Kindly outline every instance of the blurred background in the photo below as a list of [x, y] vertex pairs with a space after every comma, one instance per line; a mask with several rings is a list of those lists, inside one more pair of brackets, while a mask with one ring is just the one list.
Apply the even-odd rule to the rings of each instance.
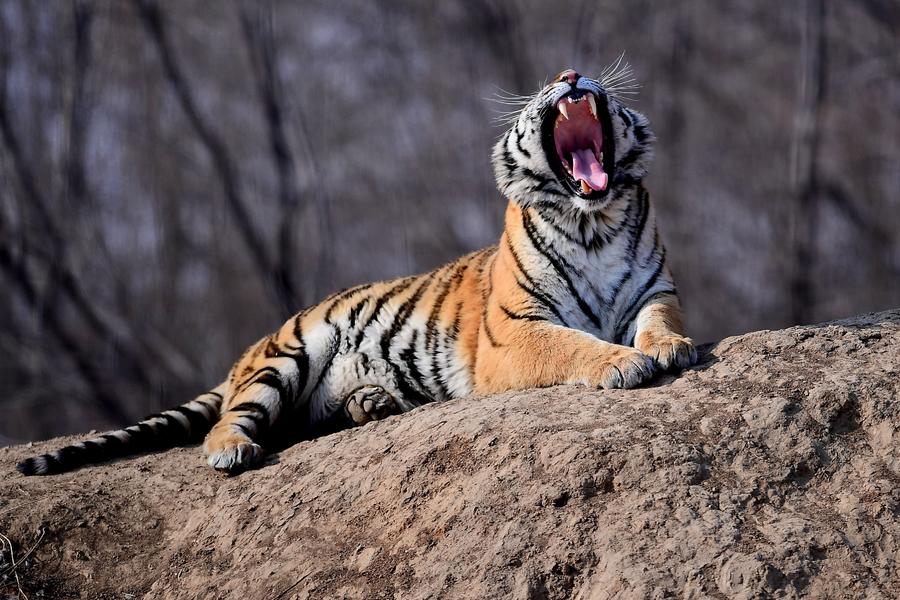
[[495, 188], [488, 158], [505, 105], [492, 101], [500, 91], [526, 95], [566, 66], [594, 75], [624, 51], [643, 87], [631, 105], [648, 116], [660, 140], [649, 183], [693, 338], [706, 342], [745, 331], [821, 321], [900, 305], [900, 0], [807, 0], [759, 3], [713, 0], [586, 0], [571, 2], [475, 0], [395, 1], [0, 0], [0, 445], [122, 424], [215, 385], [246, 345], [278, 326], [295, 309], [354, 283], [423, 271], [498, 239], [505, 203]]

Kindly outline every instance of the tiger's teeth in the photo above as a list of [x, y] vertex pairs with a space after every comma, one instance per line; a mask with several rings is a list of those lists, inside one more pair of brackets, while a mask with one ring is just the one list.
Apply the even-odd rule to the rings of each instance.
[[597, 118], [597, 112], [596, 101], [592, 93], [588, 93], [587, 96], [591, 112], [594, 117]]
[[568, 120], [569, 118], [567, 112], [566, 102], [564, 101], [558, 105], [558, 108], [561, 114]]
[[584, 180], [580, 180], [581, 189], [584, 194], [589, 194], [593, 191], [589, 184], [585, 181]]

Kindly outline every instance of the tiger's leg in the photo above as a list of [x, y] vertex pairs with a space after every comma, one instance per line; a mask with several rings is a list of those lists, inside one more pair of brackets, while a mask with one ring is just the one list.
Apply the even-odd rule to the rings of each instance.
[[344, 404], [344, 409], [348, 417], [357, 425], [362, 425], [371, 421], [380, 420], [394, 414], [398, 414], [402, 411], [395, 398], [380, 385], [365, 385], [350, 393]]
[[[248, 371], [248, 375], [235, 381], [232, 386], [232, 395], [227, 399], [221, 418], [206, 437], [203, 447], [209, 465], [218, 470], [235, 472], [251, 468], [260, 462], [264, 455], [260, 441], [275, 422], [286, 403], [292, 401], [297, 392], [298, 373], [295, 359], [282, 354], [254, 362], [252, 356], [249, 360], [254, 368]], [[235, 368], [240, 372], [248, 369], [242, 360]]]
[[651, 359], [635, 348], [605, 342], [585, 332], [542, 321], [503, 319], [494, 313], [494, 325], [489, 332], [483, 327], [479, 337], [475, 371], [475, 392], [490, 393], [530, 387], [544, 387], [557, 384], [576, 383], [605, 388], [631, 388], [653, 377], [655, 367]]
[[692, 340], [683, 335], [684, 331], [682, 322], [681, 309], [677, 296], [669, 292], [651, 297], [640, 310], [635, 319], [635, 329], [634, 346], [653, 359], [662, 370], [682, 369], [693, 365], [697, 359], [697, 354]]

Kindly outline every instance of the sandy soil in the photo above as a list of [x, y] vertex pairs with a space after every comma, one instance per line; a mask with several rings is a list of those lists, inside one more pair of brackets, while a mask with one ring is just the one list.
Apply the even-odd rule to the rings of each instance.
[[[14, 461], [64, 443], [64, 439], [0, 449], [0, 531], [12, 540], [19, 558], [44, 536], [17, 570], [22, 587], [31, 598], [563, 598], [624, 598], [899, 597], [900, 588], [900, 309], [824, 325], [750, 333], [703, 348], [700, 365], [677, 378], [663, 377], [653, 387], [627, 391], [593, 391], [577, 387], [560, 387], [453, 401], [297, 445], [273, 457], [263, 469], [229, 478], [207, 469], [196, 447], [148, 455], [52, 477], [26, 478], [13, 471]], [[0, 593], [16, 594], [15, 579], [0, 576]]]

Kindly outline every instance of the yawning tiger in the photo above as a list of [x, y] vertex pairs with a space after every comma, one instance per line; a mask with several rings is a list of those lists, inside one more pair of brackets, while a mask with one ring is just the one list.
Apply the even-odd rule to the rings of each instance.
[[643, 179], [650, 159], [653, 137], [645, 117], [620, 103], [615, 94], [615, 75], [593, 79], [565, 69], [526, 103], [494, 148], [493, 165], [499, 188], [509, 201], [500, 243], [466, 256], [426, 274], [348, 288], [297, 314], [278, 330], [249, 348], [218, 387], [183, 405], [122, 429], [23, 462], [17, 466], [24, 474], [48, 474], [151, 448], [160, 448], [202, 439], [208, 462], [214, 468], [234, 472], [254, 466], [263, 456], [267, 432], [281, 419], [301, 419], [307, 425], [337, 419], [349, 426], [406, 411], [428, 402], [515, 389], [575, 382], [598, 388], [626, 388], [642, 384], [658, 371], [688, 367], [697, 359], [692, 341], [684, 335], [679, 304]]

